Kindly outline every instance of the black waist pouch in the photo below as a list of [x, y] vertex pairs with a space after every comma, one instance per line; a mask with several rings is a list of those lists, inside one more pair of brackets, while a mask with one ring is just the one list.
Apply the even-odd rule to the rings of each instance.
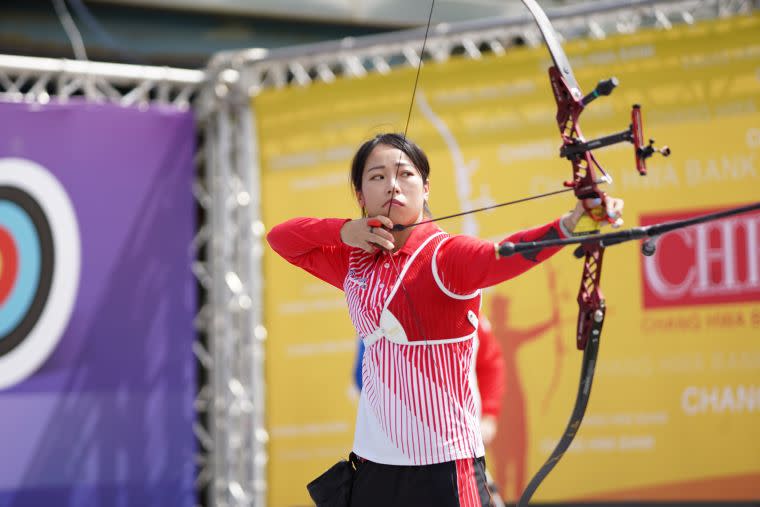
[[355, 469], [353, 464], [355, 455], [352, 453], [350, 460], [341, 460], [307, 485], [307, 489], [312, 499], [315, 503], [317, 507], [349, 507], [350, 502], [352, 485]]

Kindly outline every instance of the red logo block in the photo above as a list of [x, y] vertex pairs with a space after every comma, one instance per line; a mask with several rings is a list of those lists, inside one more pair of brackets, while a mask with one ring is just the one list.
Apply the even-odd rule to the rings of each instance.
[[[651, 257], [642, 256], [643, 303], [645, 308], [653, 308], [756, 301], [760, 300], [760, 211], [702, 224], [665, 234], [657, 240], [657, 252]], [[713, 209], [704, 209], [685, 212], [641, 215], [641, 225], [649, 225], [660, 222], [688, 218], [701, 214], [717, 211], [725, 208]]]

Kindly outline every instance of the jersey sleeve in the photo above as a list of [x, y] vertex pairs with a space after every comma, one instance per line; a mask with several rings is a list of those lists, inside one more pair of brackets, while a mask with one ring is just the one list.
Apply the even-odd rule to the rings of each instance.
[[340, 234], [341, 227], [349, 220], [343, 219], [294, 218], [273, 227], [267, 235], [267, 241], [273, 250], [288, 262], [301, 268], [322, 280], [342, 290], [348, 267], [348, 261], [350, 248], [341, 241]]
[[[499, 259], [496, 252], [497, 245], [492, 242], [465, 235], [456, 235], [447, 240], [438, 251], [436, 259], [439, 277], [448, 290], [458, 294], [469, 294], [476, 290], [492, 286], [515, 277], [546, 260], [559, 251], [561, 247], [545, 248], [539, 251], [520, 253]], [[565, 238], [558, 219], [545, 225], [517, 232], [506, 237], [502, 242], [507, 241], [515, 243]]]

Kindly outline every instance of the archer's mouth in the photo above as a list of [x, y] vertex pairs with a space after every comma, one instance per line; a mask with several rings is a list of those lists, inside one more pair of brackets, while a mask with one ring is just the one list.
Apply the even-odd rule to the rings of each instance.
[[390, 199], [384, 203], [384, 207], [395, 206], [401, 206], [401, 207], [405, 206], [404, 204], [396, 199]]

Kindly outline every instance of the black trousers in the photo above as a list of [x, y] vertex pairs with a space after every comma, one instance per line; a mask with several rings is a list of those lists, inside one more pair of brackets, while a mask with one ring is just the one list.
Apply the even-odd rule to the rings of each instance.
[[409, 466], [386, 465], [367, 461], [359, 463], [353, 479], [350, 507], [472, 507], [492, 507], [492, 502], [487, 487], [485, 471], [485, 461], [483, 457], [429, 465]]

